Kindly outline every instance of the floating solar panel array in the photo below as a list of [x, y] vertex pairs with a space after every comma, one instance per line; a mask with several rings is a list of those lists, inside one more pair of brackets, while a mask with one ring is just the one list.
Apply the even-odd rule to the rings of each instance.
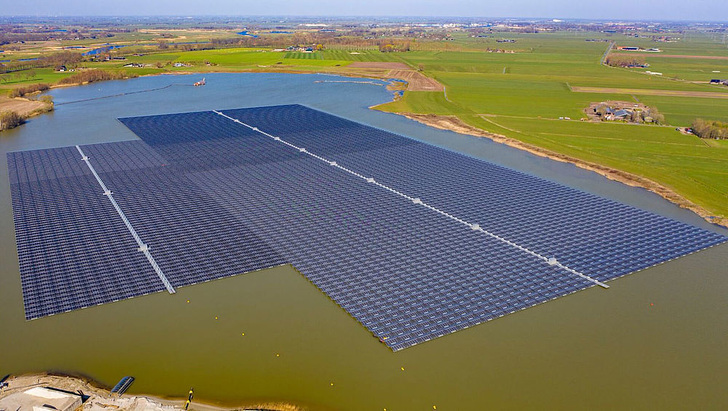
[[[297, 105], [127, 118], [120, 120], [143, 140], [8, 154], [26, 317], [34, 318], [165, 289], [160, 272], [174, 288], [289, 262], [394, 351], [526, 308], [633, 272], [728, 240], [723, 236], [577, 190]], [[159, 271], [155, 270], [140, 249], [151, 254]], [[87, 155], [87, 168], [78, 152]]]

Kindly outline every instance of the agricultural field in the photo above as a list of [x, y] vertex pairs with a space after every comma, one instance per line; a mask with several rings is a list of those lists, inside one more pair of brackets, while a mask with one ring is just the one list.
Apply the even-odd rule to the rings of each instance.
[[[531, 33], [484, 31], [479, 33], [464, 31], [436, 32], [427, 38], [391, 39], [396, 42], [406, 41], [410, 51], [383, 53], [374, 45], [363, 42], [350, 45], [323, 42], [323, 49], [314, 52], [274, 51], [297, 43], [271, 46], [241, 46], [237, 44], [187, 51], [181, 45], [220, 39], [252, 42], [250, 38], [242, 39], [232, 30], [180, 30], [159, 28], [118, 33], [108, 39], [112, 44], [124, 45], [125, 60], [84, 61], [79, 68], [93, 68], [144, 75], [168, 72], [267, 71], [318, 72], [385, 78], [398, 74], [383, 65], [367, 67], [362, 62], [402, 63], [406, 76], [423, 75], [437, 81], [446, 91], [406, 91], [402, 97], [376, 108], [388, 112], [455, 116], [469, 125], [581, 160], [615, 168], [653, 180], [678, 193], [717, 216], [728, 216], [728, 142], [703, 140], [676, 132], [675, 127], [687, 127], [697, 118], [728, 121], [728, 87], [707, 83], [714, 78], [728, 78], [728, 49], [723, 37], [716, 34], [687, 31], [675, 35], [672, 42], [654, 41], [665, 34], [642, 32], [639, 36], [591, 31], [566, 31]], [[658, 109], [665, 117], [665, 125], [636, 125], [620, 123], [592, 123], [585, 121], [585, 109], [592, 103], [609, 100], [632, 101]], [[85, 39], [77, 41], [29, 43], [14, 51], [0, 54], [0, 59], [34, 58], [47, 52], [82, 46], [87, 50], [103, 45], [106, 39]], [[659, 53], [612, 51], [639, 54], [650, 66], [646, 68], [620, 68], [603, 65], [602, 61], [612, 42], [617, 46], [634, 46], [661, 49]], [[30, 76], [9, 73], [0, 77], [0, 92], [39, 82], [54, 83], [70, 74], [40, 67]], [[293, 35], [266, 34], [264, 30], [256, 33], [283, 41], [293, 41]], [[170, 43], [169, 47], [159, 47], [160, 41]], [[143, 67], [123, 67], [131, 63], [139, 64]], [[312, 32], [299, 32], [300, 36], [310, 36]]]
[[347, 50], [325, 50], [321, 52], [323, 59], [329, 60], [348, 61], [371, 62], [400, 62], [404, 60], [396, 53], [383, 53], [377, 50], [365, 50], [349, 49]]
[[287, 59], [292, 59], [323, 60], [323, 55], [319, 52], [286, 52], [284, 58]]

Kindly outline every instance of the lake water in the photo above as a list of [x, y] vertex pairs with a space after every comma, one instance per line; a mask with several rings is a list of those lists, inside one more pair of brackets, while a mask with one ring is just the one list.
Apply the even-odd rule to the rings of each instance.
[[11, 151], [137, 139], [117, 117], [297, 103], [445, 147], [716, 231], [726, 232], [644, 190], [631, 188], [569, 165], [544, 159], [483, 139], [432, 129], [399, 116], [367, 109], [392, 99], [384, 86], [324, 75], [265, 74], [207, 74], [207, 87], [191, 87], [201, 76], [158, 76], [54, 90], [57, 111], [31, 120], [27, 125], [0, 135], [0, 375], [47, 370], [86, 375], [110, 386], [125, 374], [137, 377], [130, 392], [182, 397], [194, 386], [197, 399], [233, 405], [264, 401], [286, 401], [317, 410], [433, 410], [532, 409], [727, 409], [725, 382], [728, 378], [728, 246], [722, 245], [610, 282], [610, 290], [596, 287], [398, 352], [389, 350], [289, 265], [180, 289], [176, 295], [161, 293], [32, 321], [24, 320], [5, 153]]

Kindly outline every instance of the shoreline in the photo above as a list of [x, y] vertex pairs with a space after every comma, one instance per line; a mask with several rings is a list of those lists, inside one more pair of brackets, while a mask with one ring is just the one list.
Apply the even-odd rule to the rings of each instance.
[[[593, 163], [526, 143], [516, 139], [499, 134], [486, 131], [467, 124], [455, 116], [447, 115], [400, 113], [391, 113], [397, 114], [431, 127], [477, 137], [481, 137], [525, 151], [538, 156], [565, 163], [569, 163], [586, 170], [594, 172], [611, 180], [625, 184], [629, 186], [642, 188], [658, 195], [681, 208], [687, 209], [695, 213], [708, 222], [728, 229], [728, 218], [714, 216], [704, 208], [695, 204], [673, 190], [645, 177], [599, 164]], [[375, 110], [375, 106], [370, 108]]]
[[[35, 387], [50, 387], [75, 393], [81, 391], [84, 395], [89, 397], [84, 403], [81, 409], [86, 410], [125, 409], [132, 409], [158, 411], [180, 410], [184, 409], [186, 398], [166, 397], [144, 394], [125, 394], [121, 396], [112, 393], [101, 384], [94, 380], [84, 376], [77, 376], [60, 373], [33, 373], [10, 377], [7, 381], [8, 387], [0, 389], [0, 400], [13, 394], [20, 393]], [[257, 402], [243, 403], [239, 406], [229, 407], [213, 403], [193, 400], [188, 409], [202, 411], [262, 410], [271, 411], [304, 411], [305, 409], [288, 403], [278, 402]]]
[[[594, 172], [607, 178], [630, 186], [642, 188], [658, 195], [681, 208], [690, 210], [708, 222], [728, 229], [728, 217], [718, 217], [668, 187], [647, 178], [621, 170], [583, 160], [523, 142], [519, 140], [499, 134], [486, 131], [467, 124], [455, 116], [449, 115], [404, 113], [391, 112], [431, 127], [477, 137], [483, 137], [538, 156], [561, 162], [572, 164], [580, 168]], [[322, 74], [356, 78], [365, 78], [381, 80], [386, 80], [399, 77], [391, 77], [389, 70], [376, 72], [368, 71], [374, 69], [363, 69], [359, 71], [349, 70], [345, 71], [333, 70], [296, 70], [289, 67], [259, 67], [235, 71], [226, 70], [205, 72], [185, 71], [156, 73], [122, 79], [171, 75], [183, 75], [225, 73], [229, 74], [248, 73]], [[85, 84], [70, 84], [66, 85], [51, 85], [51, 89], [57, 88], [81, 86]], [[375, 110], [380, 104], [368, 108]], [[35, 113], [33, 117], [45, 113]], [[388, 89], [392, 90], [391, 81]]]

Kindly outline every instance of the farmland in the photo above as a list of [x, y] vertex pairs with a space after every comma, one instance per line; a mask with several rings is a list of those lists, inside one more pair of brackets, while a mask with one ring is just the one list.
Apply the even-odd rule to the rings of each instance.
[[[717, 221], [728, 216], [728, 147], [722, 142], [707, 141], [677, 132], [675, 126], [687, 127], [697, 118], [728, 121], [728, 87], [708, 83], [711, 78], [728, 78], [728, 49], [720, 36], [696, 31], [684, 31], [669, 42], [656, 42], [649, 32], [639, 36], [575, 31], [555, 31], [536, 33], [500, 32], [492, 30], [481, 36], [462, 30], [448, 31], [446, 41], [432, 34], [419, 38], [395, 38], [391, 41], [407, 41], [409, 51], [384, 53], [370, 42], [323, 43], [316, 51], [305, 51], [295, 48], [276, 52], [300, 36], [315, 36], [310, 32], [287, 35], [259, 33], [282, 43], [275, 46], [235, 46], [188, 50], [181, 46], [156, 46], [159, 40], [191, 43], [235, 37], [233, 30], [170, 30], [156, 29], [123, 33], [113, 40], [135, 51], [124, 54], [124, 60], [85, 61], [80, 68], [97, 68], [139, 75], [181, 72], [243, 72], [247, 71], [322, 72], [353, 76], [413, 78], [424, 75], [444, 86], [444, 91], [416, 91], [424, 88], [409, 88], [402, 97], [375, 108], [387, 112], [453, 116], [472, 127], [498, 134], [580, 161], [606, 166], [650, 180], [684, 197], [706, 216], [715, 216]], [[608, 100], [635, 101], [660, 110], [669, 126], [586, 122], [584, 110], [590, 103]], [[641, 55], [650, 66], [644, 68], [618, 68], [601, 65], [602, 58], [612, 42], [616, 45], [661, 49], [659, 53], [632, 52]], [[35, 69], [33, 78], [5, 75], [0, 82], [0, 91], [39, 82], [55, 83], [70, 74], [42, 68]], [[29, 58], [59, 49], [39, 42], [25, 45], [19, 50], [2, 54], [5, 59]], [[400, 72], [355, 63], [378, 62], [402, 63], [411, 69]], [[101, 44], [85, 40], [65, 43], [90, 49]], [[125, 67], [134, 62], [139, 67]]]

